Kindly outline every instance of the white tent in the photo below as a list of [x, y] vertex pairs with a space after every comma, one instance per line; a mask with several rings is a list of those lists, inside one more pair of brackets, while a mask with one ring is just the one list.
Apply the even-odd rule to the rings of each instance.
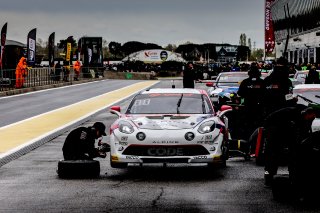
[[121, 60], [124, 62], [127, 61], [141, 61], [145, 63], [157, 63], [157, 64], [161, 63], [165, 61], [175, 61], [182, 62], [186, 63], [186, 62], [181, 56], [181, 54], [176, 53], [169, 51], [161, 49], [155, 49], [151, 50], [144, 50], [133, 53]]

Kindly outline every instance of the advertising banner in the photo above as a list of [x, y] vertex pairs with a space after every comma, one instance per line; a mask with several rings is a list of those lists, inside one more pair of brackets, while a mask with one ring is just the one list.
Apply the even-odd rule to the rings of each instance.
[[274, 1], [275, 0], [265, 0], [265, 52], [268, 53], [272, 53], [274, 49], [275, 45], [275, 39], [273, 26], [271, 12], [271, 6]]
[[1, 33], [1, 41], [0, 56], [0, 66], [1, 70], [3, 68], [2, 61], [2, 56], [4, 55], [5, 47], [6, 40], [7, 28], [7, 24], [6, 22], [2, 28]]
[[67, 45], [66, 59], [66, 61], [70, 61], [71, 49], [71, 43], [68, 42]]
[[27, 64], [31, 66], [33, 66], [35, 65], [36, 53], [36, 28], [35, 28], [28, 33], [27, 42]]
[[54, 58], [55, 42], [55, 34], [54, 32], [49, 36], [48, 43], [48, 51], [49, 65], [50, 67], [54, 67]]

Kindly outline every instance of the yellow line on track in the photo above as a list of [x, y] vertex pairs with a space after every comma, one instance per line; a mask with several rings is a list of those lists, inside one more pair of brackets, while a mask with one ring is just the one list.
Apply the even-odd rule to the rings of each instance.
[[27, 143], [40, 137], [40, 136], [44, 136], [60, 127], [73, 122], [79, 119], [79, 118], [91, 115], [91, 114], [109, 106], [114, 103], [139, 91], [150, 87], [159, 81], [146, 81], [144, 82], [140, 82], [133, 85], [98, 96], [72, 105], [56, 110], [28, 119], [22, 122], [18, 122], [15, 124], [0, 128], [0, 154]]

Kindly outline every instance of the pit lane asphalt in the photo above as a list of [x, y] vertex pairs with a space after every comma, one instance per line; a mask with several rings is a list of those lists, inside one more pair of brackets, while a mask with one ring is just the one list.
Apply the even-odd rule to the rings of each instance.
[[[52, 110], [48, 110], [41, 113], [40, 109], [36, 109], [38, 114], [32, 117], [1, 127], [0, 132], [1, 141], [0, 146], [0, 166], [20, 156], [54, 138], [60, 134], [72, 125], [82, 123], [91, 116], [105, 109], [109, 106], [131, 96], [139, 91], [150, 87], [159, 81], [142, 81], [110, 92], [99, 95], [95, 97], [90, 96], [90, 91], [86, 90], [88, 94], [81, 95], [81, 101], [59, 108]], [[47, 94], [42, 94], [43, 100], [44, 101], [50, 102], [50, 98]], [[12, 109], [14, 114], [17, 108], [21, 111], [26, 110], [28, 106], [23, 106], [20, 108], [18, 107]], [[40, 104], [44, 105], [44, 103], [34, 103], [33, 106]], [[17, 102], [21, 101], [21, 99], [25, 99], [20, 97]], [[10, 100], [16, 98], [10, 96]], [[7, 114], [13, 113], [10, 110]]]
[[[233, 158], [227, 161], [227, 168], [220, 170], [211, 170], [205, 167], [181, 166], [168, 165], [167, 169], [160, 165], [128, 168], [123, 170], [110, 168], [109, 156], [105, 159], [98, 158], [101, 166], [100, 179], [59, 179], [56, 173], [57, 161], [63, 157], [61, 149], [68, 132], [65, 132], [56, 138], [19, 158], [0, 167], [0, 212], [104, 212], [229, 212], [319, 212], [319, 208], [313, 209], [296, 207], [290, 204], [276, 202], [272, 200], [271, 190], [263, 187], [263, 168], [255, 166], [254, 161], [246, 161], [242, 158]], [[104, 110], [83, 123], [84, 127], [91, 125], [96, 121], [104, 121], [107, 127], [115, 120], [115, 116]], [[122, 109], [128, 105], [128, 99], [120, 103]], [[170, 86], [169, 82], [161, 82], [161, 86], [165, 87]], [[108, 141], [108, 135], [105, 140]]]

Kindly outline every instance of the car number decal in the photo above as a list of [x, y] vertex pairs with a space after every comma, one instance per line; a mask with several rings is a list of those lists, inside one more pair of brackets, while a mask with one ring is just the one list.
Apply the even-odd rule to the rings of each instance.
[[135, 100], [134, 106], [149, 105], [150, 103], [150, 99], [138, 99], [140, 100]]

